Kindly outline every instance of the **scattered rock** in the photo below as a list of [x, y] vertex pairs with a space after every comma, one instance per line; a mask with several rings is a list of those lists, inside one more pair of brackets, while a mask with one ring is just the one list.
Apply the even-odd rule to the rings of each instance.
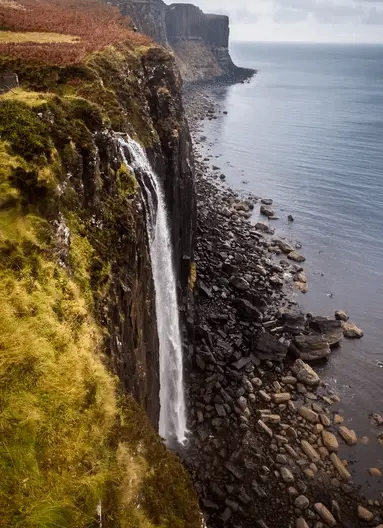
[[303, 262], [307, 259], [305, 257], [296, 251], [292, 251], [292, 252], [288, 254], [287, 258], [296, 262], [301, 263], [299, 262]]
[[331, 452], [335, 452], [338, 451], [339, 447], [338, 441], [334, 435], [328, 431], [323, 430], [325, 431], [322, 431], [322, 437], [324, 446]]
[[346, 312], [339, 310], [335, 312], [335, 318], [338, 320], [346, 322], [348, 321], [349, 317]]
[[294, 344], [296, 349], [296, 355], [304, 361], [315, 361], [326, 358], [331, 354], [331, 350], [328, 342], [320, 335], [302, 335], [300, 336], [296, 336], [294, 340]]
[[342, 325], [344, 336], [346, 338], [353, 339], [357, 339], [362, 338], [364, 334], [362, 330], [357, 327], [354, 323], [350, 322], [343, 322]]
[[355, 432], [356, 431], [351, 430], [344, 426], [340, 426], [338, 429], [339, 434], [348, 445], [352, 446], [357, 444], [357, 436]]
[[342, 462], [335, 453], [330, 454], [330, 459], [338, 473], [344, 481], [348, 481], [351, 479], [351, 475], [347, 470]]
[[374, 514], [362, 506], [360, 504], [358, 507], [358, 515], [360, 519], [367, 522], [371, 522], [373, 520], [374, 516]]
[[309, 365], [300, 359], [297, 359], [294, 364], [293, 369], [292, 369], [296, 376], [299, 381], [306, 385], [313, 386], [319, 384], [320, 380], [319, 376], [315, 372]]
[[278, 361], [282, 361], [286, 357], [288, 350], [287, 345], [278, 340], [276, 337], [267, 332], [259, 332], [256, 336], [253, 342], [252, 351], [258, 358], [265, 360]]
[[261, 203], [265, 205], [270, 206], [273, 204], [273, 200], [271, 199], [261, 199]]
[[265, 205], [261, 205], [260, 210], [260, 214], [270, 218], [275, 216], [275, 211], [269, 206]]
[[369, 470], [369, 474], [372, 476], [377, 477], [381, 477], [382, 475], [382, 473], [380, 469], [376, 468], [370, 468]]
[[321, 503], [317, 503], [314, 505], [314, 509], [325, 523], [326, 524], [331, 527], [333, 527], [337, 524], [335, 519], [329, 510]]
[[300, 407], [298, 411], [300, 415], [308, 421], [312, 423], [317, 423], [319, 420], [318, 414], [312, 410], [306, 407]]
[[287, 483], [291, 483], [295, 480], [293, 475], [289, 469], [285, 467], [282, 467], [280, 471], [281, 471], [281, 476], [284, 482]]
[[301, 440], [301, 446], [303, 451], [308, 457], [312, 462], [317, 462], [321, 459], [319, 455], [310, 443], [305, 440]]
[[294, 506], [297, 508], [301, 510], [304, 510], [308, 508], [310, 503], [309, 499], [305, 496], [303, 495], [299, 495], [294, 501]]

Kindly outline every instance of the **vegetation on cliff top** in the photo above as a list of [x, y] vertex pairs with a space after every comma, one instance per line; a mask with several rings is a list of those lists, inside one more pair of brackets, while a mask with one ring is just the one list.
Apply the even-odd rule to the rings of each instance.
[[[131, 21], [125, 17], [121, 17], [118, 9], [98, 0], [18, 0], [18, 2], [0, 2], [0, 32], [7, 32], [0, 40], [0, 52], [9, 56], [30, 60], [35, 60], [51, 64], [68, 64], [79, 63], [90, 53], [102, 49], [106, 46], [124, 42], [134, 47], [141, 45], [147, 45], [151, 42], [146, 36], [133, 32]], [[61, 40], [57, 37], [44, 37], [44, 33], [54, 33], [64, 36]], [[17, 39], [9, 35], [8, 31], [17, 32]]]

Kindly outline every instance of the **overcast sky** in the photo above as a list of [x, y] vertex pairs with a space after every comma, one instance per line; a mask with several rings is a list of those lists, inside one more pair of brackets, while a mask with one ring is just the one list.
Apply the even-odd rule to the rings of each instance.
[[[189, 3], [194, 3], [206, 12], [226, 14], [230, 16], [231, 22], [231, 36], [232, 40], [277, 41], [348, 42], [362, 42], [383, 43], [383, 0], [194, 0]], [[180, 0], [170, 1], [166, 3], [186, 3]]]

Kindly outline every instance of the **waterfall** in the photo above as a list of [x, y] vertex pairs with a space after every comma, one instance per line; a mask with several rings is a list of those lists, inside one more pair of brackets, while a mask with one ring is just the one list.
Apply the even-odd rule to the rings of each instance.
[[156, 301], [156, 313], [159, 344], [160, 384], [160, 410], [159, 433], [167, 442], [176, 439], [181, 443], [185, 442], [186, 421], [185, 403], [183, 385], [183, 372], [182, 349], [176, 286], [176, 279], [174, 270], [171, 237], [167, 217], [167, 213], [163, 189], [158, 177], [153, 170], [145, 153], [141, 146], [130, 137], [120, 140], [121, 150], [125, 160], [124, 148], [128, 150], [131, 159], [130, 163], [126, 162], [135, 175], [140, 185], [143, 197], [146, 214], [146, 222], [149, 242]]

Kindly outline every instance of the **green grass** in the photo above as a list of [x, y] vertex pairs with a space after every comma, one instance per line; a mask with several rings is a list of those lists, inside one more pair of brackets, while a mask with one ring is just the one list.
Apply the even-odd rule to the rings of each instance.
[[[100, 323], [104, 314], [101, 309], [112, 302], [110, 288], [126, 255], [121, 253], [121, 241], [132, 246], [136, 243], [136, 206], [139, 185], [127, 166], [110, 163], [84, 177], [84, 170], [97, 153], [93, 134], [116, 122], [125, 130], [137, 133], [143, 143], [150, 144], [154, 137], [141, 106], [137, 83], [130, 69], [140, 59], [110, 50], [89, 59], [89, 64], [68, 68], [20, 66], [23, 88], [0, 97], [0, 478], [0, 527], [21, 528], [94, 528], [96, 507], [101, 499], [107, 528], [201, 528], [201, 523], [197, 500], [186, 472], [177, 458], [169, 452], [151, 426], [144, 412], [131, 398], [117, 394], [118, 379], [106, 368], [103, 354], [105, 329]], [[85, 208], [81, 190], [87, 184], [89, 193], [97, 189], [97, 211], [103, 229], [93, 225], [91, 215], [94, 210]], [[71, 232], [65, 244], [56, 237], [57, 221], [61, 219]], [[119, 67], [123, 69], [123, 78], [115, 77]]]

